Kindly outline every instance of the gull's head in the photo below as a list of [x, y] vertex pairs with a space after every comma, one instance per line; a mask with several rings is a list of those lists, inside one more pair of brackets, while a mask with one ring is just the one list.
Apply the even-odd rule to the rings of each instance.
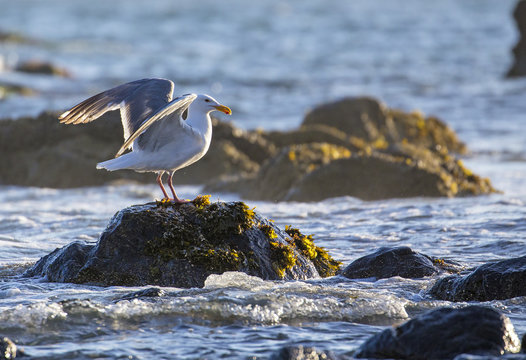
[[196, 98], [191, 105], [192, 109], [196, 109], [208, 113], [214, 111], [220, 111], [228, 115], [232, 113], [230, 108], [221, 104], [216, 100], [210, 96], [205, 94], [199, 94]]

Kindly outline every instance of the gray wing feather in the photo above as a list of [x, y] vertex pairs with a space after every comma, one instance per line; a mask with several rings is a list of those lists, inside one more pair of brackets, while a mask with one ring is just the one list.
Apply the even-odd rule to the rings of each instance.
[[108, 111], [116, 110], [120, 108], [121, 112], [121, 118], [124, 131], [124, 138], [126, 139], [138, 129], [144, 121], [153, 113], [164, 106], [172, 100], [174, 85], [172, 81], [164, 79], [142, 79], [121, 85], [93, 96], [60, 115], [59, 119], [61, 123], [70, 124], [88, 123], [98, 118]]
[[138, 144], [140, 148], [145, 149], [145, 148], [152, 149], [157, 148], [159, 139], [156, 136], [157, 131], [152, 131], [144, 132], [157, 122], [163, 120], [174, 122], [181, 127], [183, 127], [181, 116], [183, 113], [195, 99], [198, 96], [194, 94], [188, 94], [177, 98], [160, 109], [148, 118], [136, 129], [132, 135], [128, 137], [117, 153], [115, 157], [122, 155], [127, 149], [131, 147], [135, 140], [138, 139]]

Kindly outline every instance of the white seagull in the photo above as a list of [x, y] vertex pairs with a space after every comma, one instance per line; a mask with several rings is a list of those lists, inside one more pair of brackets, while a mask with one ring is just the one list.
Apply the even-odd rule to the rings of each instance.
[[[202, 94], [186, 94], [173, 99], [174, 84], [171, 80], [153, 78], [129, 82], [95, 95], [82, 102], [60, 115], [59, 119], [61, 123], [70, 124], [88, 123], [98, 118], [108, 111], [119, 109], [124, 133], [124, 143], [114, 158], [97, 164], [97, 169], [105, 169], [109, 171], [124, 169], [132, 169], [138, 172], [157, 172], [157, 180], [166, 200], [172, 200], [177, 203], [185, 203], [190, 201], [179, 199], [176, 194], [172, 182], [174, 172], [197, 161], [205, 155], [209, 148], [212, 135], [210, 112], [217, 110], [230, 115], [232, 111], [228, 107], [220, 104], [210, 96]], [[169, 174], [168, 183], [174, 198], [170, 199], [162, 182], [162, 177], [165, 172]], [[129, 153], [124, 153], [127, 149], [132, 149]], [[186, 119], [182, 117], [186, 111]]]

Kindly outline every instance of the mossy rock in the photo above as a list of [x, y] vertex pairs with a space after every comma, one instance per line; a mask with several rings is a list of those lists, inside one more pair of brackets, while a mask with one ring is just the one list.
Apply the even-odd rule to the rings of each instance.
[[378, 143], [391, 144], [403, 141], [423, 147], [462, 154], [466, 152], [466, 145], [459, 140], [454, 131], [447, 126], [444, 122], [433, 116], [426, 117], [420, 111], [407, 112], [389, 108], [376, 99], [368, 97], [362, 97], [352, 98], [348, 97], [337, 101], [321, 105], [308, 112], [301, 126], [325, 125], [338, 129], [348, 135], [362, 139], [369, 143]]
[[207, 197], [198, 197], [192, 204], [176, 205], [169, 202], [160, 202], [134, 206], [121, 210], [112, 219], [96, 245], [73, 243], [44, 257], [26, 272], [26, 276], [45, 276], [49, 281], [62, 282], [87, 283], [106, 286], [115, 285], [133, 286], [152, 285], [183, 287], [202, 287], [209, 274], [220, 274], [227, 271], [241, 271], [264, 279], [277, 280], [305, 279], [335, 275], [340, 266], [324, 249], [316, 246], [311, 236], [302, 235], [299, 230], [288, 227], [283, 232], [270, 221], [257, 214], [243, 202], [224, 203], [220, 202], [210, 204]]
[[[7, 185], [33, 186], [63, 188], [104, 185], [111, 182], [125, 180], [144, 183], [152, 183], [155, 177], [150, 173], [139, 173], [129, 170], [111, 172], [96, 169], [96, 163], [112, 158], [123, 143], [122, 127], [118, 110], [106, 114], [95, 122], [73, 126], [60, 124], [57, 118], [58, 113], [46, 112], [34, 118], [6, 119], [0, 121], [0, 151], [4, 160], [0, 163], [0, 184]], [[202, 184], [222, 176], [229, 175], [252, 173], [257, 171], [261, 162], [273, 153], [273, 147], [255, 132], [246, 132], [224, 123], [214, 120], [214, 134], [209, 152], [198, 162], [177, 172], [173, 180], [178, 184]], [[76, 176], [63, 176], [66, 172]], [[0, 83], [0, 99], [3, 87]]]

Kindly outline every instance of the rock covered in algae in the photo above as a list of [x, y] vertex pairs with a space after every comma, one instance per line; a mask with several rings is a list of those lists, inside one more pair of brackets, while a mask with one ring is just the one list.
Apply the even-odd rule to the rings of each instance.
[[[69, 126], [59, 123], [57, 113], [45, 112], [34, 118], [4, 119], [0, 122], [0, 150], [3, 160], [0, 164], [0, 184], [9, 185], [34, 186], [64, 188], [102, 185], [114, 181], [127, 180], [148, 183], [153, 181], [153, 174], [128, 171], [109, 172], [96, 169], [96, 163], [113, 158], [122, 143], [122, 128], [119, 111], [111, 111], [96, 121], [76, 126]], [[251, 173], [257, 171], [263, 158], [270, 156], [273, 147], [267, 144], [264, 139], [221, 122], [213, 120], [214, 132], [210, 150], [201, 160], [178, 172], [175, 179], [178, 183], [203, 183], [224, 175]], [[64, 174], [75, 174], [75, 176], [64, 176]]]
[[[210, 149], [202, 159], [177, 173], [174, 179], [179, 183], [206, 184], [206, 191], [239, 193], [245, 199], [279, 201], [316, 201], [332, 197], [351, 196], [367, 200], [422, 196], [458, 196], [488, 194], [495, 191], [489, 180], [478, 176], [465, 167], [456, 155], [466, 153], [466, 147], [457, 137], [454, 131], [438, 118], [417, 112], [406, 112], [389, 108], [374, 98], [348, 98], [318, 106], [308, 113], [299, 128], [285, 131], [242, 130], [229, 123], [213, 120], [213, 136]], [[0, 121], [0, 150], [3, 160], [0, 164], [0, 183], [27, 186], [67, 187], [101, 185], [113, 181], [124, 179], [152, 183], [152, 175], [130, 171], [111, 172], [96, 170], [96, 163], [113, 157], [122, 142], [122, 129], [118, 111], [104, 114], [105, 119], [78, 126], [67, 126], [59, 124], [55, 114], [45, 113], [36, 118]], [[71, 172], [76, 176], [62, 176]]]
[[487, 194], [495, 191], [489, 180], [473, 174], [455, 155], [466, 153], [466, 147], [446, 124], [433, 116], [425, 116], [419, 112], [410, 113], [388, 108], [373, 98], [347, 98], [336, 102], [321, 105], [308, 113], [299, 129], [282, 132], [260, 132], [262, 136], [277, 149], [276, 154], [265, 161], [255, 173], [219, 181], [207, 187], [207, 191], [225, 191], [239, 193], [243, 198], [274, 201], [317, 201], [332, 197], [351, 196], [367, 200], [425, 196], [446, 197]]
[[61, 282], [87, 283], [106, 286], [113, 285], [138, 286], [147, 284], [180, 287], [202, 287], [209, 274], [220, 274], [226, 271], [241, 271], [264, 279], [277, 280], [307, 279], [335, 275], [340, 265], [324, 249], [314, 245], [312, 237], [301, 234], [299, 230], [289, 227], [282, 231], [270, 221], [258, 215], [243, 202], [209, 203], [208, 197], [198, 197], [193, 203], [180, 205], [160, 202], [134, 206], [121, 210], [114, 216], [96, 244], [92, 245], [76, 242], [55, 251], [39, 260], [33, 267], [26, 272], [26, 276], [45, 276], [48, 281]]
[[386, 329], [370, 338], [361, 346], [353, 356], [357, 358], [430, 360], [428, 359], [452, 359], [461, 354], [482, 355], [496, 357], [500, 356], [506, 352], [514, 353], [519, 351], [520, 345], [519, 339], [509, 318], [493, 308], [478, 306], [470, 306], [458, 309], [444, 307], [432, 310], [418, 316], [400, 325]]

